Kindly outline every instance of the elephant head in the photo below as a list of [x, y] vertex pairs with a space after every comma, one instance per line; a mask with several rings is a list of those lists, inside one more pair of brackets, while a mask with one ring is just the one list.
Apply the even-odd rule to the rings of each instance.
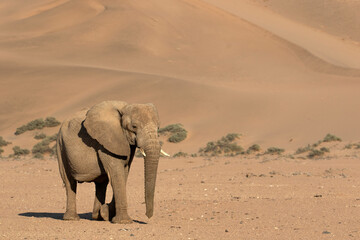
[[153, 104], [128, 104], [124, 102], [112, 101], [106, 101], [94, 106], [88, 111], [84, 122], [84, 126], [91, 137], [95, 139], [107, 150], [112, 153], [122, 157], [130, 157], [131, 146], [135, 146], [144, 150], [145, 188], [146, 215], [150, 218], [153, 214], [153, 204], [155, 187], [158, 163], [161, 149], [160, 142], [158, 138], [159, 119], [157, 111]]

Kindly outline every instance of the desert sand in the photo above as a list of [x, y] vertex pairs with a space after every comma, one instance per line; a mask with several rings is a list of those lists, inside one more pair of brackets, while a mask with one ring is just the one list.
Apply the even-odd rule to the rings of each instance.
[[[82, 0], [27, 0], [3, 1], [0, 6], [0, 136], [13, 143], [3, 148], [0, 170], [2, 178], [0, 182], [0, 239], [43, 239], [47, 238], [84, 239], [118, 239], [123, 236], [141, 239], [354, 239], [359, 238], [359, 184], [359, 150], [345, 148], [346, 144], [360, 142], [360, 16], [360, 2], [348, 0], [305, 1], [285, 0], [152, 0], [148, 1]], [[90, 221], [90, 214], [94, 192], [92, 184], [80, 185], [78, 200], [82, 220], [75, 223], [61, 221], [65, 205], [65, 196], [55, 159], [49, 156], [42, 160], [27, 157], [16, 160], [7, 157], [16, 145], [29, 149], [37, 142], [32, 137], [40, 131], [27, 132], [18, 136], [14, 135], [16, 128], [34, 119], [52, 116], [61, 121], [80, 109], [91, 106], [103, 100], [122, 100], [131, 103], [153, 102], [158, 108], [162, 126], [180, 122], [188, 132], [187, 140], [177, 144], [164, 143], [164, 149], [172, 155], [178, 152], [195, 153], [209, 141], [217, 140], [228, 133], [242, 133], [239, 144], [245, 148], [258, 143], [264, 152], [268, 147], [279, 147], [287, 150], [281, 155], [240, 155], [232, 158], [226, 157], [162, 158], [158, 178], [155, 215], [151, 220], [145, 218], [143, 206], [143, 183], [141, 159], [137, 159], [129, 180], [130, 215], [137, 221], [130, 225], [116, 225], [106, 222]], [[315, 160], [293, 154], [297, 149], [322, 139], [329, 132], [343, 140], [329, 145], [330, 152]], [[54, 134], [58, 128], [45, 129], [45, 134]]]

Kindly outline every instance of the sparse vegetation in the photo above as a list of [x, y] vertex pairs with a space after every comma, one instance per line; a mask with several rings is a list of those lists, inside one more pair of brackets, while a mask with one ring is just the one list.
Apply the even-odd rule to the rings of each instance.
[[134, 156], [138, 158], [142, 158], [143, 156], [139, 149], [138, 150], [137, 148]]
[[25, 125], [22, 126], [16, 129], [15, 135], [19, 135], [27, 131], [33, 130], [36, 129], [41, 129], [45, 127], [45, 125], [43, 119], [38, 119], [34, 120]]
[[60, 125], [60, 122], [58, 121], [53, 117], [47, 117], [44, 121], [42, 118], [36, 119], [16, 129], [15, 135], [19, 135], [27, 131], [29, 131], [37, 129], [42, 129], [45, 127], [54, 127]]
[[53, 117], [47, 117], [45, 120], [44, 125], [45, 123], [45, 127], [55, 127], [61, 124], [60, 123], [60, 122]]
[[313, 158], [322, 156], [326, 153], [329, 153], [330, 152], [329, 148], [323, 147], [319, 149], [311, 149], [311, 150], [307, 156], [309, 158]]
[[32, 157], [39, 159], [43, 159], [44, 157], [45, 156], [41, 153], [36, 153], [32, 155], [34, 156]]
[[237, 139], [239, 139], [240, 135], [235, 133], [231, 133], [223, 137], [219, 140], [215, 142], [208, 142], [205, 148], [200, 148], [199, 152], [201, 156], [219, 156], [217, 155], [234, 156], [243, 153], [244, 149], [235, 142], [233, 142]]
[[327, 153], [330, 152], [329, 148], [323, 147], [319, 149], [321, 150], [319, 151], [325, 152], [323, 153]]
[[46, 138], [46, 134], [42, 133], [39, 133], [35, 135], [34, 138], [34, 139], [38, 139], [37, 140]]
[[311, 145], [313, 148], [317, 147], [324, 141], [320, 140], [315, 143]]
[[353, 143], [351, 144], [347, 144], [345, 147], [345, 149], [351, 149], [355, 148], [356, 149], [360, 149], [360, 143]]
[[1, 157], [1, 153], [5, 152], [4, 151], [4, 150], [0, 148], [0, 155]]
[[27, 149], [22, 149], [18, 146], [14, 146], [13, 149], [14, 154], [12, 154], [16, 157], [19, 157], [25, 155], [27, 155], [31, 152]]
[[338, 141], [342, 141], [341, 138], [340, 138], [336, 136], [331, 134], [328, 134], [324, 137], [323, 142], [329, 142]]
[[310, 158], [319, 157], [325, 154], [325, 152], [317, 149], [312, 149], [307, 156], [308, 157]]
[[270, 149], [269, 147], [265, 153], [266, 154], [273, 154], [271, 155], [277, 154], [279, 155], [283, 153], [285, 150], [277, 147], [270, 147]]
[[354, 144], [347, 144], [345, 147], [345, 149], [352, 149], [353, 145]]
[[255, 144], [251, 146], [247, 149], [246, 153], [249, 154], [251, 154], [255, 152], [259, 152], [261, 149], [259, 145], [257, 144]]
[[39, 153], [41, 154], [48, 153], [52, 153], [52, 151], [48, 143], [47, 143], [43, 141], [40, 142], [34, 145], [34, 147], [32, 149], [32, 153], [35, 154]]
[[295, 154], [301, 154], [309, 151], [313, 149], [313, 145], [312, 147], [309, 143], [306, 147], [301, 147], [296, 150]]
[[169, 142], [176, 143], [180, 142], [186, 139], [187, 135], [187, 131], [185, 130], [181, 124], [172, 124], [158, 130], [158, 133], [161, 135], [170, 135], [168, 139]]
[[34, 158], [36, 156], [40, 156], [40, 154], [49, 153], [52, 155], [56, 153], [56, 146], [50, 147], [50, 143], [56, 141], [57, 137], [57, 134], [53, 134], [55, 135], [45, 137], [42, 141], [38, 143], [33, 146], [32, 153], [34, 154]]
[[2, 136], [0, 136], [0, 147], [6, 146], [10, 144], [12, 143], [10, 142], [6, 142], [8, 141], [4, 140]]
[[[304, 147], [298, 148], [295, 154], [301, 154], [306, 152], [310, 152], [308, 155], [308, 157], [312, 158], [318, 156], [320, 156], [326, 152], [327, 152], [331, 151], [327, 148], [323, 147], [319, 150], [314, 148], [321, 146], [321, 143], [325, 142], [342, 141], [341, 138], [331, 134], [327, 134], [324, 138], [323, 140], [319, 140], [319, 141], [313, 144], [308, 144], [308, 145]], [[351, 149], [353, 145], [349, 144], [344, 147], [347, 149]]]
[[186, 153], [181, 151], [179, 152], [174, 154], [173, 156], [174, 158], [179, 157], [186, 157], [189, 155]]

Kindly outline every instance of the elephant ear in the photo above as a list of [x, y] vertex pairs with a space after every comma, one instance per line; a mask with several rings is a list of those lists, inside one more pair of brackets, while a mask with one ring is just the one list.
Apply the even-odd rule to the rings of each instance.
[[128, 104], [124, 102], [114, 101], [106, 101], [93, 106], [89, 111], [88, 111], [84, 122], [84, 126], [90, 136], [98, 141], [104, 148], [113, 153], [117, 155], [124, 156], [128, 156], [130, 152], [130, 148], [129, 143], [123, 131], [121, 124], [121, 117], [120, 110]]

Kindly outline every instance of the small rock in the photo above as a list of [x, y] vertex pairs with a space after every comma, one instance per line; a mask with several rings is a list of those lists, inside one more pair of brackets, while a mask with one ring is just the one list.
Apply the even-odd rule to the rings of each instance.
[[225, 231], [225, 232], [229, 232], [226, 228]]
[[317, 194], [313, 196], [316, 198], [321, 198], [323, 196], [321, 194]]

